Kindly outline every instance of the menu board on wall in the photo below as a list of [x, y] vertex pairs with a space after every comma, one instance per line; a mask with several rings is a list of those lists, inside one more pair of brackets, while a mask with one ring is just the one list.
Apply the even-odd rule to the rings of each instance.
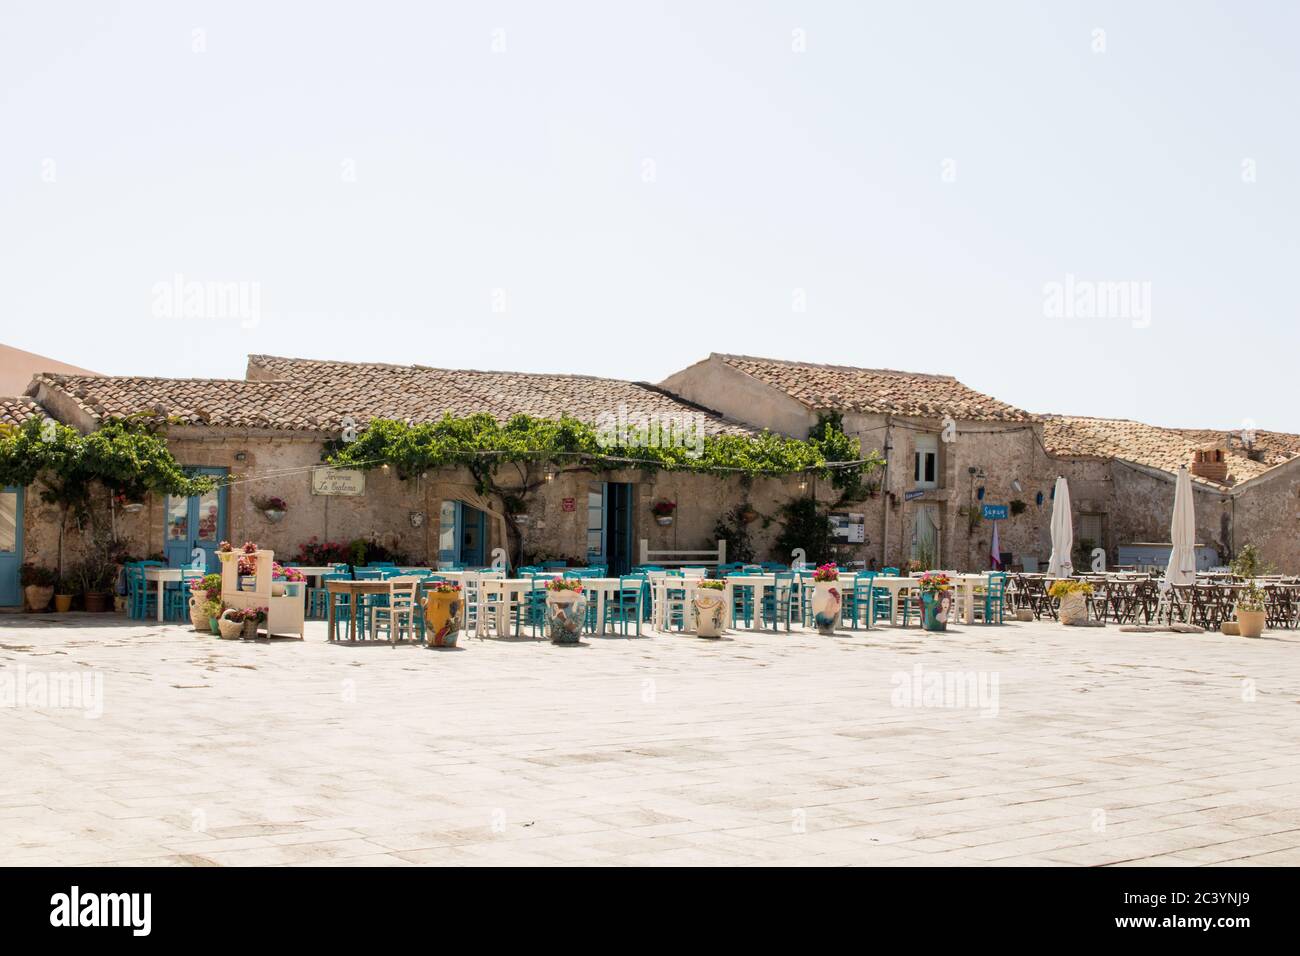
[[314, 495], [352, 496], [362, 496], [365, 492], [365, 473], [359, 470], [319, 467], [313, 469], [311, 475], [311, 490]]

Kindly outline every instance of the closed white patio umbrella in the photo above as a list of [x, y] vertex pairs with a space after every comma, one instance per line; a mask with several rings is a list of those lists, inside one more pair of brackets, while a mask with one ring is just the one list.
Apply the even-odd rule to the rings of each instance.
[[1055, 487], [1050, 528], [1052, 548], [1047, 571], [1048, 576], [1062, 578], [1071, 576], [1074, 570], [1072, 560], [1073, 539], [1070, 496], [1067, 480], [1062, 476], [1058, 476]]
[[1186, 585], [1195, 583], [1196, 562], [1195, 553], [1195, 523], [1193, 493], [1188, 467], [1184, 465], [1180, 467], [1176, 480], [1171, 529], [1172, 550], [1165, 574], [1165, 583], [1172, 585]]

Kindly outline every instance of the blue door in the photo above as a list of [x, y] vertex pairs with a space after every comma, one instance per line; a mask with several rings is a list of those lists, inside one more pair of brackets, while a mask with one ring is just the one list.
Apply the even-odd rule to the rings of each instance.
[[469, 567], [485, 567], [486, 541], [486, 514], [480, 510], [459, 501], [443, 501], [440, 510], [439, 547], [438, 559], [440, 563], [459, 563]]
[[169, 567], [201, 566], [210, 572], [219, 572], [219, 563], [215, 556], [215, 551], [226, 533], [227, 521], [227, 491], [224, 482], [228, 470], [219, 468], [201, 468], [198, 473], [217, 477], [219, 487], [202, 495], [187, 497], [167, 497], [166, 502], [164, 550]]
[[587, 546], [587, 563], [605, 565], [610, 575], [615, 576], [627, 573], [632, 566], [632, 543], [631, 504], [633, 496], [633, 485], [628, 483], [590, 482], [588, 494]]
[[23, 544], [22, 540], [23, 522], [23, 489], [19, 487], [5, 487], [0, 493], [0, 606], [22, 605], [22, 591], [20, 585], [19, 569], [22, 562]]

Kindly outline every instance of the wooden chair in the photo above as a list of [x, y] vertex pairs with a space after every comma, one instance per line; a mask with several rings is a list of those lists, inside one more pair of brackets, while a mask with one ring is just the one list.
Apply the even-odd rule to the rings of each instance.
[[387, 577], [388, 592], [386, 602], [377, 604], [370, 608], [372, 637], [377, 639], [379, 630], [386, 631], [389, 642], [395, 644], [405, 634], [412, 640], [416, 632], [416, 610], [418, 606], [418, 592], [422, 579], [416, 576]]

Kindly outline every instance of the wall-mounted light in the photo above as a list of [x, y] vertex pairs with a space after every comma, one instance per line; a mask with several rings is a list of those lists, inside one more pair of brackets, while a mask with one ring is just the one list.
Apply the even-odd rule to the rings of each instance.
[[549, 467], [547, 467], [544, 473], [544, 480], [547, 482], [552, 482], [554, 478], [554, 474], [553, 470]]
[[808, 481], [806, 475], [801, 475], [798, 485], [798, 490], [801, 492], [806, 492], [808, 485]]
[[243, 451], [239, 451], [234, 456], [234, 460], [241, 462], [245, 462], [247, 459], [247, 453]]
[[985, 488], [981, 485], [977, 490], [976, 495], [978, 500], [982, 501], [985, 496]]
[[1040, 507], [1042, 506], [1044, 499], [1044, 494], [1040, 490], [1036, 495], [1036, 504]]

